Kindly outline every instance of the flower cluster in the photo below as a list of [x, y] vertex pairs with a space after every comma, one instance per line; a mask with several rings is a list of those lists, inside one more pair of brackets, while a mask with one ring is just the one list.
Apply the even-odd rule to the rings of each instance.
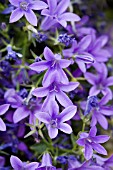
[[0, 62], [0, 153], [0, 170], [29, 170], [93, 170], [97, 169], [102, 170], [112, 170], [113, 166], [113, 151], [112, 147], [113, 135], [113, 61], [113, 51], [112, 47], [113, 41], [113, 37], [111, 34], [112, 27], [111, 18], [107, 15], [111, 12], [112, 4], [109, 9], [110, 2], [106, 0], [106, 3], [103, 4], [104, 8], [102, 10], [99, 3], [88, 0], [84, 1], [72, 0], [6, 0], [4, 1], [0, 0]]

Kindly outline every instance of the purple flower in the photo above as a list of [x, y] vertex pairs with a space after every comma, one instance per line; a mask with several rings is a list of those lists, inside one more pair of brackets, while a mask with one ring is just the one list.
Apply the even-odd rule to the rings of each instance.
[[39, 164], [40, 163], [34, 162], [30, 163], [22, 162], [19, 158], [15, 156], [11, 156], [10, 160], [11, 166], [15, 169], [13, 170], [18, 170], [22, 169], [27, 170], [36, 170]]
[[72, 47], [68, 49], [63, 50], [63, 55], [67, 58], [73, 58], [79, 67], [81, 71], [85, 73], [86, 72], [86, 68], [85, 64], [94, 63], [94, 59], [92, 55], [91, 54], [87, 52], [87, 49], [89, 45], [91, 42], [91, 37], [92, 36], [88, 35], [84, 37], [77, 43], [76, 39], [75, 41], [73, 41]]
[[24, 99], [18, 95], [14, 89], [9, 89], [5, 94], [5, 98], [7, 101], [7, 102], [11, 104], [11, 107], [16, 108], [15, 113], [14, 111], [13, 119], [14, 123], [16, 123], [29, 116], [29, 122], [30, 124], [34, 124], [35, 120], [35, 115], [34, 117], [35, 111], [40, 109], [40, 105], [37, 101], [36, 99], [34, 103], [30, 100], [32, 99], [31, 97], [28, 101], [26, 97], [26, 99]]
[[43, 30], [47, 30], [57, 23], [58, 23], [64, 27], [68, 26], [67, 25], [67, 22], [70, 21], [80, 21], [80, 17], [77, 15], [70, 12], [65, 12], [66, 10], [69, 6], [70, 0], [61, 0], [58, 4], [58, 1], [56, 0], [52, 1], [54, 0], [47, 0], [49, 8], [50, 9], [46, 9], [42, 10], [41, 14], [47, 17], [43, 20], [41, 27]]
[[43, 158], [42, 156], [42, 161], [41, 165], [36, 169], [39, 170], [56, 170], [56, 166], [55, 168], [52, 164], [52, 161], [50, 155], [48, 153], [44, 153]]
[[72, 131], [71, 126], [66, 123], [63, 122], [70, 120], [75, 114], [77, 110], [77, 107], [73, 105], [66, 108], [59, 114], [59, 109], [58, 105], [55, 101], [50, 103], [50, 106], [48, 110], [50, 111], [46, 112], [39, 112], [34, 115], [40, 120], [40, 121], [45, 123], [47, 127], [49, 135], [51, 139], [55, 138], [58, 134], [58, 129], [64, 132], [65, 133], [69, 134], [73, 132]]
[[56, 54], [54, 55], [51, 50], [47, 47], [45, 47], [44, 52], [44, 56], [46, 60], [43, 60], [39, 62], [36, 62], [31, 65], [30, 66], [31, 69], [38, 72], [43, 71], [47, 69], [48, 69], [45, 75], [42, 83], [44, 86], [49, 82], [50, 82], [51, 77], [54, 71], [58, 71], [58, 72], [60, 76], [62, 84], [63, 83], [68, 83], [68, 79], [64, 71], [63, 72], [63, 68], [67, 68], [71, 63], [71, 61], [64, 59], [62, 59], [60, 54]]
[[96, 136], [97, 130], [95, 126], [94, 126], [90, 129], [89, 134], [85, 132], [82, 132], [80, 135], [80, 139], [77, 140], [77, 144], [83, 147], [84, 147], [85, 151], [84, 150], [84, 155], [87, 160], [91, 159], [91, 158], [93, 154], [93, 150], [94, 150], [100, 154], [107, 155], [107, 151], [104, 149], [105, 148], [98, 143], [104, 143], [109, 140], [109, 136], [105, 135], [100, 135]]
[[96, 95], [100, 93], [101, 91], [103, 95], [106, 95], [108, 92], [109, 96], [109, 99], [112, 99], [112, 95], [113, 97], [111, 89], [108, 87], [113, 85], [113, 76], [109, 77], [106, 76], [108, 76], [108, 72], [107, 68], [104, 63], [99, 64], [98, 62], [98, 64], [96, 63], [95, 67], [98, 72], [98, 74], [97, 75], [90, 73], [89, 72], [85, 73], [85, 77], [88, 82], [93, 85], [90, 90], [89, 93], [89, 95]]
[[9, 0], [10, 3], [16, 7], [16, 8], [12, 13], [10, 17], [10, 23], [16, 22], [17, 21], [25, 15], [26, 18], [29, 23], [35, 26], [37, 26], [37, 18], [33, 11], [31, 10], [41, 10], [48, 7], [46, 3], [42, 1], [38, 0], [40, 1], [24, 0]]
[[[0, 106], [0, 115], [2, 115], [6, 113], [9, 108], [10, 105], [8, 104], [4, 104]], [[0, 117], [0, 131], [6, 131], [6, 126], [2, 119]]]
[[51, 100], [55, 100], [55, 96], [56, 98], [62, 106], [67, 107], [71, 105], [72, 105], [72, 102], [69, 98], [64, 92], [69, 92], [75, 89], [79, 86], [79, 83], [77, 82], [69, 82], [68, 84], [64, 84], [60, 82], [60, 77], [58, 73], [59, 72], [54, 72], [54, 73], [51, 78], [50, 81], [49, 83], [49, 80], [46, 84], [45, 83], [43, 87], [39, 87], [34, 90], [33, 90], [32, 94], [37, 97], [43, 97], [47, 96], [43, 104], [43, 108], [46, 107], [47, 107], [47, 104], [48, 106]]

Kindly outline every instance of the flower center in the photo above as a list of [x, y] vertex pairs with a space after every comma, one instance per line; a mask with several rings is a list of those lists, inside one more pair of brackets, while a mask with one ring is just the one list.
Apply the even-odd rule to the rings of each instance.
[[52, 128], [56, 128], [57, 126], [57, 120], [51, 120], [50, 124]]
[[50, 88], [50, 91], [48, 92], [58, 92], [58, 89], [57, 85], [53, 84], [52, 84]]
[[20, 3], [20, 8], [25, 11], [29, 10], [28, 9], [29, 3], [28, 3], [25, 1], [24, 1]]

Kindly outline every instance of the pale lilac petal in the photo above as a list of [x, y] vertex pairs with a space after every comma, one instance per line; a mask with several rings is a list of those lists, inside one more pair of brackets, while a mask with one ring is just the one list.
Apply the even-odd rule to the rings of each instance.
[[47, 9], [45, 9], [41, 11], [41, 15], [48, 16], [50, 16], [51, 15], [49, 10]]
[[99, 143], [104, 143], [110, 139], [111, 138], [107, 135], [98, 135], [100, 136], [95, 136], [93, 139], [94, 142]]
[[27, 117], [29, 115], [30, 115], [31, 112], [24, 107], [19, 107], [19, 109], [18, 107], [14, 113], [13, 118], [14, 123], [16, 123]]
[[58, 19], [60, 20], [57, 20], [59, 24], [61, 24], [65, 29], [67, 26], [67, 22], [64, 20]]
[[43, 103], [42, 106], [43, 111], [47, 111], [50, 106], [51, 101], [55, 101], [55, 93], [49, 93]]
[[48, 153], [44, 153], [43, 157], [42, 158], [42, 162], [40, 167], [43, 167], [45, 170], [45, 167], [52, 167], [52, 161], [50, 155]]
[[87, 160], [91, 159], [93, 154], [93, 150], [91, 145], [87, 143], [86, 143], [85, 147], [85, 151], [84, 155]]
[[71, 126], [66, 123], [61, 123], [58, 125], [58, 129], [59, 129], [65, 133], [67, 134], [71, 134], [72, 133], [72, 129]]
[[4, 104], [0, 106], [0, 115], [2, 115], [6, 113], [9, 108], [10, 105], [8, 104]]
[[34, 71], [41, 72], [39, 71], [43, 71], [47, 69], [48, 69], [49, 65], [50, 64], [46, 61], [39, 61], [41, 62], [36, 62], [32, 64], [29, 66], [31, 70], [32, 69]]
[[84, 62], [79, 60], [76, 60], [76, 62], [81, 71], [84, 73], [86, 72], [86, 66]]
[[104, 147], [97, 143], [93, 143], [91, 144], [94, 150], [99, 153], [105, 155], [107, 155], [107, 152], [104, 148]]
[[67, 76], [63, 70], [64, 69], [58, 68], [57, 70], [60, 76], [60, 79], [61, 83], [65, 84], [69, 83], [68, 77]]
[[58, 5], [56, 9], [56, 13], [60, 14], [64, 12], [69, 6], [70, 0], [62, 0]]
[[31, 9], [36, 10], [40, 10], [48, 7], [48, 6], [45, 2], [41, 1], [37, 0], [39, 1], [33, 1], [31, 5]]
[[88, 73], [88, 72], [84, 74], [86, 79], [90, 84], [95, 85], [97, 81], [98, 77], [95, 75], [91, 73]]
[[16, 22], [17, 21], [21, 18], [22, 18], [24, 14], [20, 9], [21, 8], [16, 8], [18, 9], [15, 9], [12, 13], [10, 17], [10, 23]]
[[104, 117], [106, 116], [104, 116], [98, 112], [97, 111], [95, 115], [96, 117], [98, 122], [104, 129], [108, 129], [108, 123], [106, 118]]
[[44, 87], [38, 87], [40, 88], [36, 88], [36, 89], [32, 91], [32, 94], [37, 97], [43, 97], [47, 96], [47, 95], [49, 92], [48, 88]]
[[86, 145], [85, 144], [85, 139], [83, 138], [79, 139], [75, 142], [79, 145], [82, 146]]
[[91, 95], [95, 96], [93, 95], [98, 95], [100, 92], [99, 88], [98, 90], [97, 87], [98, 86], [93, 86], [90, 88], [89, 95], [93, 96]]
[[0, 131], [6, 131], [6, 126], [2, 119], [0, 117]]
[[49, 7], [49, 11], [50, 9], [51, 14], [54, 13], [55, 9], [56, 11], [57, 4], [57, 0], [53, 1], [54, 0], [47, 0]]
[[47, 31], [49, 29], [54, 25], [57, 23], [56, 18], [54, 21], [51, 17], [47, 17], [42, 21], [41, 25], [41, 29], [44, 31]]
[[109, 100], [109, 94], [105, 94], [107, 95], [103, 96], [99, 103], [100, 106], [103, 105], [107, 104]]
[[49, 124], [49, 123], [51, 119], [50, 115], [48, 114], [50, 113], [44, 112], [39, 112], [39, 111], [35, 114], [36, 118], [37, 118], [42, 122], [48, 124]]
[[58, 116], [58, 118], [60, 122], [64, 122], [69, 120], [75, 115], [77, 111], [77, 107], [73, 105], [71, 106], [70, 106], [64, 109]]
[[50, 61], [55, 59], [54, 55], [50, 48], [46, 47], [44, 49], [44, 56], [47, 61]]
[[56, 128], [52, 128], [50, 125], [46, 128], [48, 128], [48, 132], [51, 139], [55, 138], [58, 134], [58, 129]]
[[80, 17], [78, 15], [68, 12], [65, 13], [61, 15], [60, 15], [59, 19], [61, 20], [68, 21], [80, 21]]
[[51, 79], [53, 75], [56, 70], [54, 69], [49, 68], [46, 72], [43, 78], [42, 85], [45, 87], [49, 86], [51, 83]]
[[108, 86], [113, 86], [113, 76], [108, 78], [107, 77], [106, 84]]
[[59, 112], [59, 107], [56, 101], [52, 101], [50, 102], [49, 113], [52, 117], [53, 119], [55, 116], [55, 119], [57, 114], [58, 116]]
[[63, 68], [67, 68], [71, 63], [71, 61], [66, 59], [60, 59], [59, 64], [60, 67]]
[[91, 35], [88, 35], [83, 38], [82, 39], [78, 44], [79, 48], [83, 50], [86, 50], [90, 44], [91, 42]]
[[95, 116], [95, 114], [93, 114], [92, 117], [91, 123], [91, 127], [95, 126], [97, 124], [97, 120]]
[[37, 22], [38, 22], [37, 18], [34, 12], [33, 12], [30, 8], [28, 12], [25, 12], [25, 16], [27, 20], [31, 25], [36, 26], [37, 26]]
[[60, 91], [61, 92], [56, 93], [56, 97], [59, 102], [62, 106], [67, 107], [71, 105], [73, 105], [73, 103], [72, 102], [66, 94]]
[[81, 132], [83, 133], [80, 133], [79, 137], [80, 135], [80, 138], [86, 138], [90, 135], [89, 134], [85, 132]]
[[34, 162], [27, 164], [24, 168], [27, 170], [36, 170], [34, 169], [38, 168], [39, 163], [35, 162]]
[[100, 111], [101, 109], [101, 113], [107, 116], [113, 115], [113, 106], [112, 108], [110, 107], [104, 106], [102, 107], [101, 105]]
[[74, 90], [75, 89], [79, 86], [79, 82], [71, 82], [68, 84], [61, 84], [60, 89], [65, 92], [69, 92]]
[[89, 134], [90, 136], [95, 137], [97, 132], [97, 130], [96, 126], [95, 126], [91, 128]]
[[19, 0], [9, 0], [10, 3], [16, 7], [19, 7]]
[[111, 89], [106, 87], [106, 89], [105, 87], [102, 91], [103, 95], [107, 95], [108, 93], [109, 99], [110, 100], [111, 100], [113, 96], [113, 94], [111, 90]]
[[11, 156], [10, 161], [12, 167], [16, 170], [21, 170], [19, 169], [23, 168], [23, 164], [21, 160], [17, 157], [15, 156]]

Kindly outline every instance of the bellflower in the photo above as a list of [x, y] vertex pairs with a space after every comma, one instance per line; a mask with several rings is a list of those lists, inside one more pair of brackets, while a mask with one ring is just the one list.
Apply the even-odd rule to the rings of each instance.
[[42, 10], [41, 14], [47, 17], [43, 20], [41, 27], [43, 30], [47, 30], [57, 23], [58, 23], [64, 27], [68, 26], [67, 25], [67, 22], [70, 21], [80, 21], [80, 17], [77, 15], [70, 12], [65, 12], [68, 7], [69, 7], [70, 1], [71, 0], [61, 0], [58, 4], [58, 1], [56, 0], [52, 1], [54, 0], [47, 0], [49, 8], [50, 9], [46, 9]]
[[40, 1], [24, 0], [9, 0], [9, 1], [12, 5], [16, 7], [16, 8], [12, 13], [10, 17], [10, 23], [16, 22], [17, 21], [25, 15], [26, 18], [28, 22], [32, 25], [37, 26], [37, 18], [33, 11], [31, 10], [41, 10], [48, 7], [46, 3], [42, 1], [38, 0]]
[[108, 76], [108, 72], [107, 68], [104, 63], [99, 64], [99, 62], [97, 65], [97, 62], [95, 67], [98, 73], [97, 75], [90, 73], [89, 72], [85, 73], [85, 77], [88, 82], [93, 85], [90, 90], [89, 93], [89, 95], [96, 95], [100, 93], [100, 91], [103, 95], [107, 95], [105, 94], [109, 93], [109, 99], [112, 99], [113, 94], [112, 93], [111, 88], [110, 90], [109, 86], [113, 86], [113, 76], [109, 77], [106, 76]]
[[80, 135], [80, 139], [77, 140], [77, 144], [83, 147], [84, 147], [85, 151], [84, 149], [84, 155], [87, 160], [91, 159], [93, 155], [93, 150], [94, 150], [98, 153], [100, 154], [107, 155], [107, 151], [105, 150], [103, 146], [100, 145], [100, 143], [104, 143], [109, 140], [109, 136], [105, 135], [100, 135], [96, 136], [97, 130], [98, 129], [94, 126], [90, 129], [89, 134], [85, 132], [82, 132]]
[[67, 58], [73, 58], [79, 67], [82, 72], [84, 73], [86, 72], [86, 68], [85, 64], [94, 63], [94, 61], [95, 61], [93, 57], [89, 52], [88, 54], [87, 49], [89, 45], [91, 42], [91, 37], [92, 36], [88, 35], [84, 37], [78, 42], [76, 41], [77, 40], [73, 41], [72, 47], [68, 49], [64, 49], [63, 51], [63, 55]]
[[50, 111], [46, 112], [39, 112], [34, 115], [42, 122], [46, 124], [50, 138], [52, 139], [56, 137], [58, 134], [58, 130], [60, 130], [64, 132], [64, 133], [71, 134], [72, 132], [71, 126], [66, 123], [63, 122], [70, 120], [75, 114], [77, 110], [77, 107], [73, 105], [66, 108], [59, 114], [59, 108], [58, 104], [54, 101], [50, 103], [50, 106], [48, 110]]
[[[0, 106], [0, 115], [4, 115], [7, 111], [8, 110], [10, 105], [8, 104], [4, 104]], [[0, 131], [6, 131], [6, 126], [2, 119], [0, 117]]]
[[48, 153], [44, 153], [43, 158], [42, 156], [42, 161], [41, 165], [38, 165], [40, 166], [36, 169], [39, 170], [56, 170], [56, 166], [55, 168], [52, 164], [52, 161], [50, 155]]
[[47, 84], [42, 87], [39, 87], [32, 91], [32, 94], [37, 97], [43, 97], [47, 96], [43, 104], [43, 107], [47, 107], [47, 106], [50, 102], [52, 99], [54, 102], [55, 98], [56, 98], [62, 106], [66, 107], [72, 105], [72, 101], [69, 98], [64, 92], [69, 92], [75, 89], [79, 86], [79, 83], [77, 82], [69, 82], [68, 84], [64, 84], [60, 82], [60, 77], [58, 73], [59, 72], [54, 72], [54, 73], [51, 78], [50, 81], [51, 82], [45, 83]]
[[27, 170], [36, 170], [39, 164], [40, 163], [34, 162], [30, 163], [22, 162], [19, 158], [15, 156], [11, 156], [10, 159], [11, 166], [15, 169], [13, 170], [18, 170], [22, 169]]
[[16, 109], [13, 115], [13, 119], [14, 123], [16, 123], [20, 121], [29, 116], [29, 123], [32, 124], [34, 123], [35, 119], [35, 118], [34, 114], [37, 109], [39, 110], [40, 108], [40, 106], [38, 102], [37, 103], [37, 99], [33, 104], [31, 100], [31, 98], [28, 102], [26, 97], [26, 99], [24, 99], [20, 96], [18, 95], [14, 89], [9, 89], [5, 94], [5, 96], [4, 96], [7, 102], [10, 103], [12, 108], [16, 108]]
[[49, 82], [54, 71], [57, 71], [59, 73], [61, 80], [62, 83], [68, 83], [68, 79], [64, 71], [63, 72], [63, 68], [67, 68], [71, 63], [72, 62], [66, 59], [62, 59], [61, 56], [62, 55], [56, 54], [54, 55], [51, 50], [47, 47], [45, 47], [44, 52], [44, 56], [46, 60], [43, 60], [39, 62], [36, 62], [30, 65], [30, 68], [33, 70], [38, 72], [43, 71], [47, 69], [48, 69], [43, 79], [43, 83], [42, 81], [43, 85], [45, 85]]

